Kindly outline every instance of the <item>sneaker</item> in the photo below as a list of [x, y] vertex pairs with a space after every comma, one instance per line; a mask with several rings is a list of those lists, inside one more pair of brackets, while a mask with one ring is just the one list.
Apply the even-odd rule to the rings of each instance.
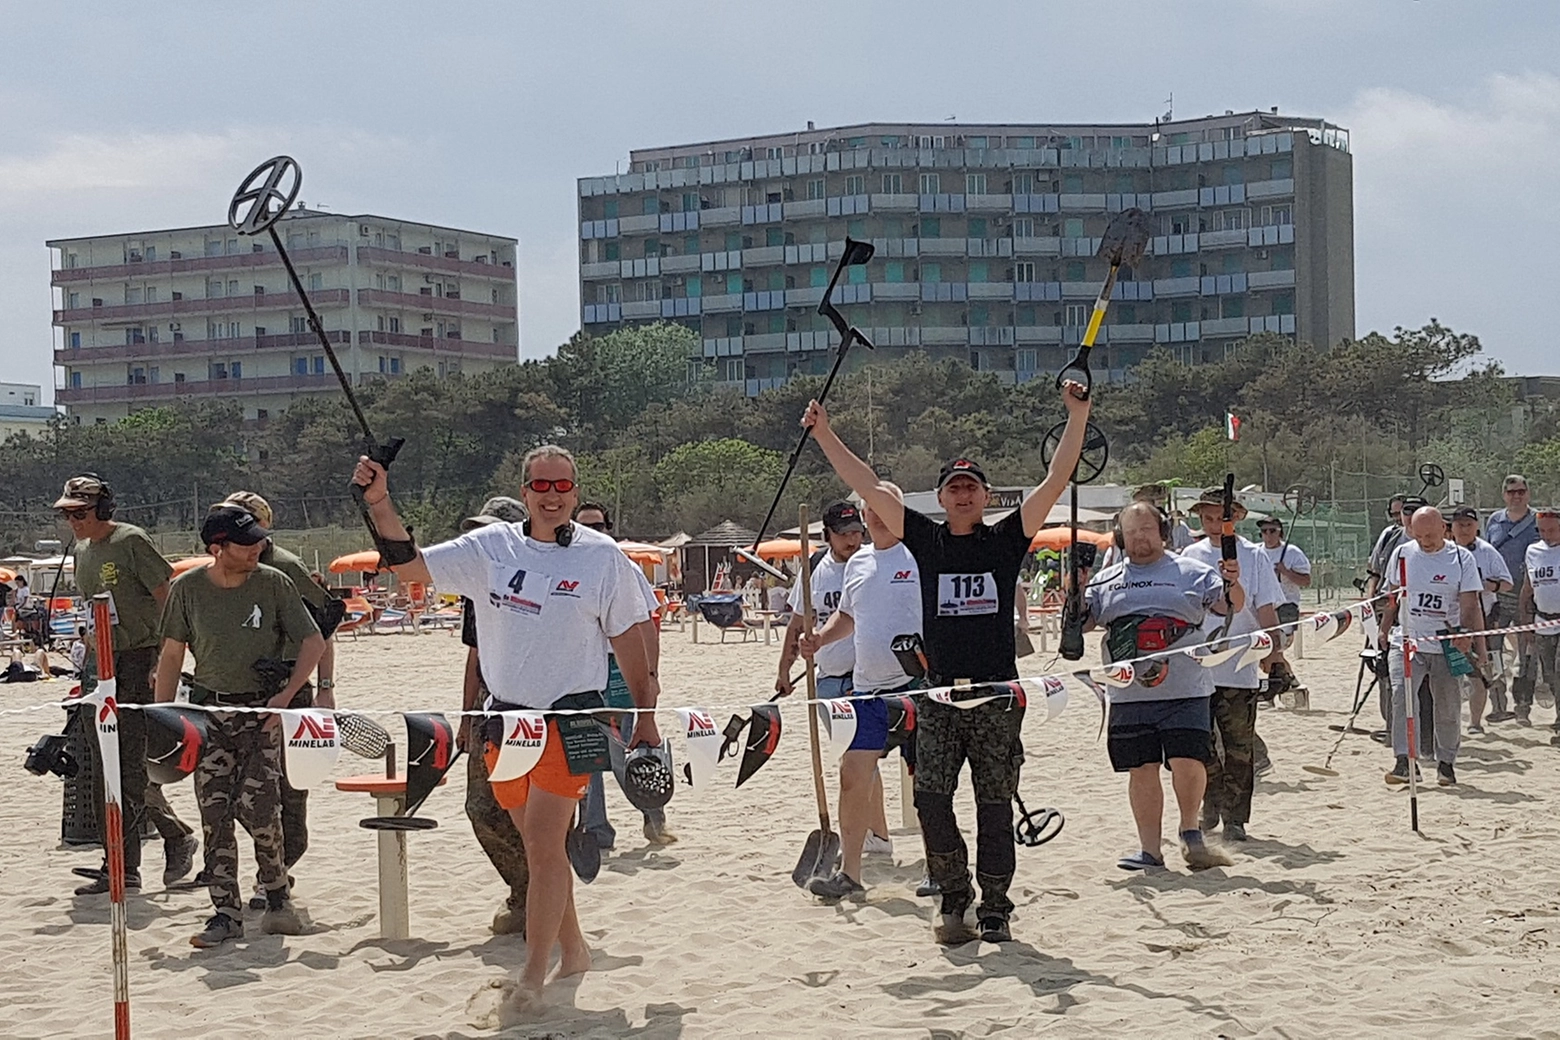
[[1194, 870], [1200, 870], [1218, 866], [1233, 866], [1233, 858], [1224, 850], [1218, 846], [1207, 843], [1201, 830], [1181, 832], [1182, 853], [1187, 865]]
[[864, 840], [862, 850], [864, 855], [879, 855], [892, 856], [893, 852], [892, 839], [878, 836], [875, 832], [869, 830]]
[[1273, 771], [1273, 765], [1269, 757], [1265, 756], [1254, 762], [1254, 775], [1257, 777], [1263, 777]]
[[1496, 723], [1510, 721], [1517, 717], [1516, 713], [1511, 711], [1496, 711], [1489, 713], [1486, 717], [1486, 721], [1490, 723]]
[[[1409, 770], [1407, 755], [1397, 756], [1395, 767], [1384, 776], [1385, 782], [1390, 785], [1403, 785], [1409, 783]], [[1414, 775], [1416, 780], [1422, 779], [1416, 764]]]
[[1486, 733], [1484, 725], [1470, 724], [1467, 729], [1467, 733], [1471, 735], [1482, 735]]
[[1222, 835], [1224, 840], [1229, 841], [1238, 841], [1243, 842], [1249, 840], [1244, 824], [1233, 822], [1226, 822], [1223, 829]]
[[165, 841], [165, 868], [163, 874], [163, 879], [165, 886], [173, 885], [189, 874], [193, 868], [194, 857], [200, 846], [199, 840], [191, 833], [175, 840]]
[[[94, 880], [75, 889], [74, 894], [78, 896], [86, 896], [104, 894], [109, 893], [109, 881], [106, 872]], [[129, 873], [125, 875], [125, 890], [139, 890], [141, 886], [141, 880], [138, 874]]]
[[193, 947], [204, 949], [214, 948], [229, 940], [242, 938], [244, 934], [242, 922], [218, 911], [207, 921], [203, 931], [191, 937], [190, 942]]
[[1011, 941], [1012, 937], [1009, 922], [1004, 918], [996, 916], [982, 917], [979, 922], [979, 932], [981, 941], [991, 943], [1000, 943]]
[[490, 927], [494, 935], [518, 934], [523, 938], [525, 933], [525, 912], [507, 906], [495, 914]]
[[921, 897], [933, 897], [941, 894], [940, 885], [926, 874], [917, 885], [915, 891], [916, 896]]
[[1165, 863], [1162, 857], [1152, 855], [1143, 850], [1138, 852], [1119, 858], [1117, 864], [1120, 869], [1129, 871], [1146, 870], [1165, 867]]
[[[257, 878], [254, 894], [248, 902], [249, 909], [263, 911], [269, 907], [267, 890]], [[291, 889], [295, 883], [295, 879], [289, 874], [287, 880], [287, 887], [284, 892], [290, 894]]]
[[287, 896], [286, 888], [267, 893], [267, 908], [261, 919], [260, 926], [263, 934], [300, 935], [304, 930], [303, 924]]
[[861, 901], [865, 898], [866, 889], [842, 871], [837, 871], [829, 878], [813, 878], [808, 885], [808, 890], [813, 894], [826, 900], [835, 902], [846, 899]]
[[1524, 727], [1531, 727], [1532, 724], [1529, 713], [1525, 711], [1520, 711], [1515, 715], [1515, 720], [1518, 725]]
[[1438, 785], [1443, 787], [1454, 786], [1457, 782], [1453, 765], [1450, 763], [1443, 762], [1438, 764], [1437, 773], [1438, 771]]

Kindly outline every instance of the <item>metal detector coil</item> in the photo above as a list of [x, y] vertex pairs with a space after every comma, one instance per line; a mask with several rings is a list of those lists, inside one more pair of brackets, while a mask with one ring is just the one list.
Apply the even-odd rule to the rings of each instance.
[[291, 206], [300, 192], [302, 180], [301, 169], [296, 161], [289, 156], [281, 155], [268, 160], [256, 167], [245, 179], [231, 200], [227, 222], [242, 234], [253, 235], [271, 228]]
[[1282, 504], [1296, 518], [1306, 515], [1314, 511], [1318, 504], [1318, 497], [1308, 486], [1301, 484], [1295, 484], [1286, 489], [1282, 498]]
[[1427, 463], [1420, 466], [1417, 474], [1422, 483], [1419, 494], [1422, 498], [1430, 488], [1441, 487], [1445, 482], [1445, 475], [1443, 470], [1439, 465]]
[[1048, 807], [1041, 808], [1031, 812], [1026, 807], [1020, 797], [1015, 793], [1014, 800], [1020, 815], [1014, 826], [1014, 839], [1017, 844], [1032, 848], [1036, 848], [1049, 842], [1061, 833], [1065, 825], [1065, 817], [1059, 809]]
[[[1109, 460], [1108, 440], [1102, 430], [1091, 421], [1087, 424], [1074, 479], [1077, 484], [1091, 483], [1100, 476]], [[1042, 462], [1048, 468], [1067, 425], [1065, 421], [1054, 425], [1045, 435], [1040, 446]]]

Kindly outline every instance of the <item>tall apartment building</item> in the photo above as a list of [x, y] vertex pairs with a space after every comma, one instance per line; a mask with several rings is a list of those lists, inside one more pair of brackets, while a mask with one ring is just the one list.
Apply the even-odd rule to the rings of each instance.
[[[80, 421], [108, 421], [178, 397], [222, 396], [241, 400], [247, 419], [264, 419], [307, 392], [339, 392], [337, 382], [269, 236], [244, 237], [220, 225], [49, 241], [54, 254], [56, 400]], [[375, 216], [331, 214], [299, 207], [276, 225], [343, 366], [356, 384], [428, 367], [442, 377], [459, 372], [473, 373], [518, 361], [516, 239]]]
[[846, 236], [873, 241], [877, 256], [838, 287], [836, 301], [879, 347], [957, 357], [1013, 383], [1058, 370], [1080, 339], [1107, 266], [1093, 255], [1112, 215], [1134, 205], [1149, 212], [1156, 232], [1144, 261], [1124, 275], [1095, 353], [1097, 369], [1115, 381], [1159, 345], [1187, 364], [1214, 359], [1254, 332], [1274, 332], [1326, 346], [1354, 335], [1352, 168], [1347, 131], [1318, 119], [1281, 116], [1274, 110], [1136, 125], [1036, 125], [870, 124], [631, 152], [629, 173], [579, 179], [581, 315], [587, 332], [652, 320], [675, 320], [701, 332], [704, 358], [692, 368], [753, 395], [799, 372], [823, 371], [832, 335], [815, 310]]

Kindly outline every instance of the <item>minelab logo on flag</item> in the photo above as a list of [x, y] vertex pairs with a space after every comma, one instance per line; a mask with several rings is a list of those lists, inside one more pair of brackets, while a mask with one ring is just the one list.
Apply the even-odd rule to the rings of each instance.
[[114, 697], [108, 697], [98, 710], [98, 723], [100, 731], [117, 731], [118, 708]]
[[701, 710], [693, 709], [688, 711], [687, 734], [688, 739], [703, 737], [711, 737], [718, 734], [712, 716]]
[[298, 717], [298, 726], [289, 738], [289, 746], [303, 748], [320, 748], [333, 746], [337, 736], [334, 720], [325, 715], [303, 714]]
[[505, 741], [509, 746], [524, 747], [532, 747], [539, 746], [545, 738], [546, 724], [544, 717], [520, 715], [515, 721], [515, 725]]

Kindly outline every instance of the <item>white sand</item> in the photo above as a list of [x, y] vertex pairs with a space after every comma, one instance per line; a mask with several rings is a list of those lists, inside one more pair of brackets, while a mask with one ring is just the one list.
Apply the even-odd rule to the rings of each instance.
[[[1354, 693], [1357, 638], [1352, 632], [1298, 665], [1312, 692], [1313, 712], [1263, 711], [1260, 723], [1277, 768], [1259, 787], [1250, 833], [1233, 867], [1191, 876], [1170, 853], [1172, 870], [1147, 877], [1119, 872], [1114, 858], [1135, 847], [1123, 782], [1107, 765], [1092, 697], [1075, 690], [1071, 709], [1048, 727], [1031, 722], [1023, 792], [1031, 807], [1054, 803], [1068, 814], [1065, 834], [1041, 850], [1019, 850], [1013, 944], [941, 949], [930, 940], [931, 902], [912, 895], [922, 867], [918, 836], [897, 830], [895, 862], [867, 859], [868, 904], [826, 907], [792, 885], [789, 875], [815, 817], [804, 716], [793, 707], [778, 757], [738, 792], [731, 760], [707, 796], [681, 791], [668, 810], [679, 845], [647, 848], [635, 813], [608, 783], [619, 842], [595, 884], [578, 889], [582, 922], [596, 952], [594, 971], [557, 995], [562, 1006], [505, 1036], [1029, 1037], [1296, 1036], [1560, 1036], [1560, 823], [1555, 819], [1560, 762], [1546, 726], [1523, 731], [1508, 723], [1465, 743], [1457, 789], [1421, 791], [1422, 837], [1409, 833], [1407, 796], [1381, 783], [1391, 756], [1364, 736], [1347, 736], [1330, 780], [1300, 770], [1325, 758]], [[464, 768], [424, 806], [441, 828], [411, 836], [412, 941], [377, 939], [374, 834], [356, 827], [370, 800], [321, 787], [311, 799], [312, 848], [298, 869], [297, 902], [320, 929], [304, 937], [261, 936], [253, 913], [247, 939], [212, 952], [187, 945], [211, 909], [203, 891], [163, 892], [159, 845], [146, 847], [148, 889], [130, 902], [130, 981], [134, 1032], [141, 1037], [459, 1037], [496, 1035], [480, 1021], [524, 956], [518, 937], [493, 938], [487, 925], [506, 893], [462, 816]], [[96, 865], [98, 852], [59, 847], [60, 782], [23, 773], [20, 750], [60, 719], [48, 713], [0, 717], [0, 738], [12, 787], [0, 807], [0, 1036], [110, 1036], [112, 991], [107, 897], [73, 898], [71, 866]], [[440, 635], [348, 638], [338, 656], [344, 706], [455, 708], [463, 648]], [[779, 649], [757, 643], [698, 646], [673, 630], [664, 639], [666, 702], [706, 705], [760, 700], [769, 690]], [[63, 684], [0, 687], [0, 709], [50, 698]], [[169, 791], [181, 816], [197, 822], [190, 783]], [[344, 753], [338, 776], [375, 768]], [[959, 809], [973, 848], [972, 806], [964, 790]], [[897, 777], [888, 794], [891, 823], [900, 813]], [[1037, 655], [1021, 662], [1027, 675], [1046, 667]]]

